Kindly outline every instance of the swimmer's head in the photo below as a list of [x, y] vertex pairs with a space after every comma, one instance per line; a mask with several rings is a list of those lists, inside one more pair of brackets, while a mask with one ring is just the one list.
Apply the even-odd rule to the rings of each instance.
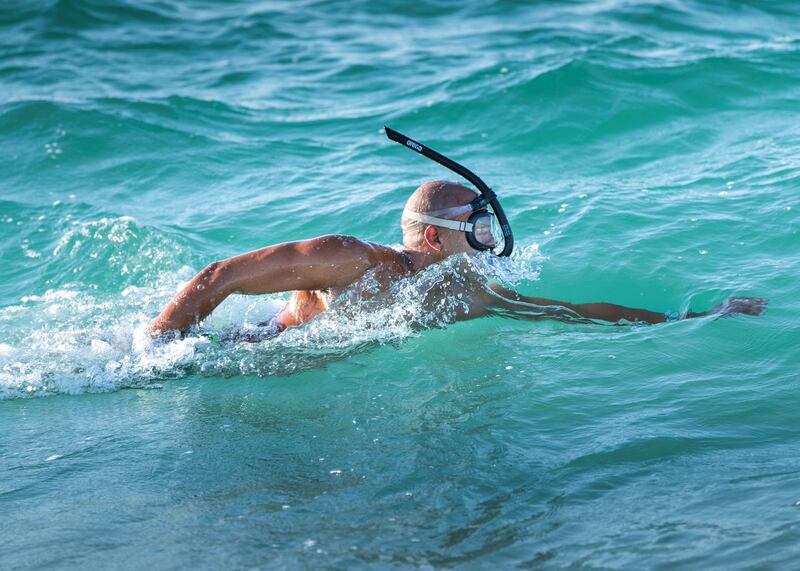
[[[428, 253], [440, 259], [456, 254], [463, 253], [473, 254], [477, 252], [469, 245], [463, 232], [416, 221], [403, 216], [401, 222], [403, 233], [403, 244], [406, 249]], [[451, 182], [438, 180], [427, 182], [418, 187], [406, 202], [405, 210], [422, 214], [433, 213], [455, 207], [466, 206], [478, 196], [476, 192], [462, 185]], [[455, 221], [466, 221], [470, 216], [470, 208], [461, 213], [446, 217]]]

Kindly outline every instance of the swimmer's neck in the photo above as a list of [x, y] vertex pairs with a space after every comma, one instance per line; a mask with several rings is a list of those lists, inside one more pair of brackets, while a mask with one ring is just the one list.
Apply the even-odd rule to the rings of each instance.
[[415, 273], [423, 270], [429, 266], [441, 261], [445, 258], [436, 254], [428, 250], [419, 250], [404, 247], [401, 251], [411, 262], [410, 272]]

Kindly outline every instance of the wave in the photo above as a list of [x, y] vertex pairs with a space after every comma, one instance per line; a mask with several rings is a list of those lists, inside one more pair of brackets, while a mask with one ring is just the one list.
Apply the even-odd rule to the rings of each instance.
[[95, 0], [56, 0], [40, 12], [49, 25], [47, 32], [59, 36], [75, 34], [85, 30], [124, 22], [128, 24], [139, 25], [161, 24], [165, 25], [178, 23], [180, 18], [175, 9], [175, 4], [170, 8], [170, 3], [150, 3], [132, 2], [121, 0], [112, 3]]

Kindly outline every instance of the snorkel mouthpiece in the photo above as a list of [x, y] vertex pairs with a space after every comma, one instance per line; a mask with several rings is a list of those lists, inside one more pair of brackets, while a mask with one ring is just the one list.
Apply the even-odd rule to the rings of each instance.
[[509, 256], [513, 249], [513, 237], [508, 220], [495, 194], [480, 178], [467, 168], [420, 143], [384, 125], [385, 133], [389, 139], [407, 147], [447, 168], [472, 183], [480, 191], [480, 196], [470, 203], [474, 211], [490, 205], [496, 216], [503, 234], [504, 242], [503, 250], [496, 255], [503, 256]]

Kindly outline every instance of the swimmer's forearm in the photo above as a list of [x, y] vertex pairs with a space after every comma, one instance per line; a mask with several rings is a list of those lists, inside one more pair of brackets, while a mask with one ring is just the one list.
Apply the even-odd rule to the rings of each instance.
[[668, 321], [668, 317], [664, 313], [654, 312], [649, 310], [637, 308], [631, 308], [614, 304], [601, 302], [599, 303], [592, 303], [571, 305], [570, 309], [580, 316], [587, 319], [604, 321], [612, 323], [627, 322], [633, 322], [653, 324], [662, 323]]
[[225, 262], [213, 262], [196, 275], [168, 304], [161, 313], [151, 324], [148, 330], [152, 337], [166, 332], [173, 331], [184, 333], [193, 325], [201, 321], [208, 315], [229, 295], [229, 291], [222, 287], [220, 267]]
[[569, 321], [580, 320], [603, 321], [611, 323], [628, 322], [635, 322], [653, 324], [666, 322], [668, 318], [665, 314], [644, 309], [627, 307], [615, 304], [602, 302], [594, 303], [574, 304], [566, 302], [536, 298], [522, 298], [525, 302], [544, 307], [548, 316]]
[[[520, 317], [539, 318], [552, 318], [567, 321], [603, 321], [614, 323], [625, 321], [653, 324], [666, 322], [669, 318], [663, 313], [655, 312], [644, 309], [634, 308], [603, 302], [578, 304], [562, 301], [521, 295], [511, 290], [493, 286], [492, 289], [497, 296], [493, 304]], [[687, 314], [686, 317], [696, 317], [702, 314]]]

